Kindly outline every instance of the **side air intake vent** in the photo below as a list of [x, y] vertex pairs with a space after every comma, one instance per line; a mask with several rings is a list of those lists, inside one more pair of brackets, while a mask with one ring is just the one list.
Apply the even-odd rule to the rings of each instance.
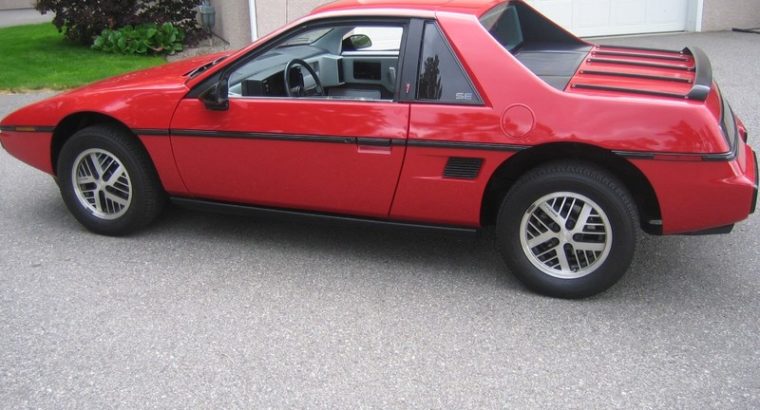
[[444, 177], [454, 179], [476, 179], [483, 164], [483, 159], [479, 158], [472, 158], [450, 157], [444, 170]]

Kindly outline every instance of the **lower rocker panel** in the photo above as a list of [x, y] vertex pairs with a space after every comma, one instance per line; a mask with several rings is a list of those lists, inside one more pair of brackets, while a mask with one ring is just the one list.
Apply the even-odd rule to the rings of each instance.
[[170, 200], [177, 205], [188, 209], [244, 216], [271, 217], [290, 220], [297, 219], [353, 224], [381, 226], [421, 230], [430, 230], [461, 234], [476, 234], [479, 229], [467, 227], [412, 223], [408, 222], [376, 219], [330, 214], [253, 206], [186, 198], [174, 197]]

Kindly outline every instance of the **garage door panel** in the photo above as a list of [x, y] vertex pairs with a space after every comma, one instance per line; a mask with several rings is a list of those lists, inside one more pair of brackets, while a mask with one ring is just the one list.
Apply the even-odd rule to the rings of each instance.
[[601, 27], [606, 27], [610, 23], [611, 4], [611, 0], [575, 0], [573, 6], [573, 29], [595, 29]]
[[687, 8], [688, 6], [684, 0], [647, 0], [646, 3], [648, 11], [649, 22], [656, 24], [674, 24], [685, 23], [687, 16]]
[[567, 28], [572, 26], [572, 17], [573, 11], [572, 4], [572, 0], [536, 0], [529, 3], [538, 8], [540, 12], [551, 19], [558, 24]]
[[689, 0], [527, 0], [536, 8], [559, 24], [580, 36], [616, 35], [673, 31], [681, 31], [686, 29], [688, 20]]
[[611, 19], [614, 25], [622, 25], [629, 26], [646, 24], [647, 16], [647, 10], [645, 7], [641, 7], [641, 0], [633, 0], [631, 1], [619, 1], [614, 9], [613, 8]]

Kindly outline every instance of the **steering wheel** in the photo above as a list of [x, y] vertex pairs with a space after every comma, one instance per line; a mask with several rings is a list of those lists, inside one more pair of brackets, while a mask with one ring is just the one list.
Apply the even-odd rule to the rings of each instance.
[[[289, 97], [301, 97], [309, 95], [318, 96], [324, 96], [324, 91], [321, 82], [313, 68], [306, 62], [300, 59], [292, 59], [287, 64], [284, 71], [284, 83], [286, 92]], [[299, 79], [297, 84], [291, 84], [291, 77], [289, 73], [297, 67], [302, 67], [309, 73], [314, 80], [315, 84], [313, 88], [314, 92], [313, 94], [308, 94], [302, 74], [299, 69], [298, 76]]]

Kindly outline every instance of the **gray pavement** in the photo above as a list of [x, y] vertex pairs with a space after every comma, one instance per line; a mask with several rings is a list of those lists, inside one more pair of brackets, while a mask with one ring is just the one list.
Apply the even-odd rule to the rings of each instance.
[[14, 9], [12, 10], [0, 10], [0, 27], [5, 27], [49, 22], [53, 20], [54, 14], [50, 13], [42, 14], [36, 10], [32, 9]]
[[[4, 408], [355, 407], [427, 408], [760, 408], [760, 222], [756, 216], [738, 226], [732, 235], [707, 237], [643, 237], [629, 274], [611, 291], [587, 301], [554, 300], [531, 294], [510, 276], [493, 248], [492, 232], [473, 238], [428, 233], [274, 221], [205, 214], [173, 209], [151, 228], [131, 238], [107, 238], [86, 233], [66, 211], [51, 178], [16, 161], [0, 152], [0, 402]], [[604, 40], [610, 42], [666, 47], [699, 44], [713, 57], [717, 79], [755, 136], [760, 130], [758, 85], [760, 37], [748, 34], [719, 33]], [[37, 97], [4, 95], [0, 97], [0, 115]]]

